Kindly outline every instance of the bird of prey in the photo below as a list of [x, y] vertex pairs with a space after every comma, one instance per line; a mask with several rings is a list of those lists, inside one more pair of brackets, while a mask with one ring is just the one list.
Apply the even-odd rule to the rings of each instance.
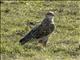
[[52, 11], [48, 11], [50, 12], [47, 12], [44, 19], [39, 26], [35, 27], [26, 35], [19, 41], [21, 45], [25, 44], [27, 42], [32, 39], [35, 39], [36, 38], [40, 44], [41, 42], [45, 47], [48, 40], [48, 36], [53, 32], [55, 27], [54, 22], [54, 13]]

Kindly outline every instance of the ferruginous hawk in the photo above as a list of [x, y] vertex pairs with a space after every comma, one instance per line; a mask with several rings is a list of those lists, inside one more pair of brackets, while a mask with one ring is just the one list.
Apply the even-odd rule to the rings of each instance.
[[22, 45], [29, 41], [29, 40], [34, 39], [35, 39], [35, 38], [39, 40], [38, 42], [43, 44], [45, 46], [48, 40], [48, 35], [49, 35], [53, 32], [55, 27], [54, 22], [54, 13], [51, 11], [49, 11], [45, 16], [45, 17], [41, 24], [37, 27], [35, 27], [26, 35], [19, 41]]

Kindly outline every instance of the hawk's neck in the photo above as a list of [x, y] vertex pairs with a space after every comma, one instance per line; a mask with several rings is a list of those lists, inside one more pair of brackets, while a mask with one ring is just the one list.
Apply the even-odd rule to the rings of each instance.
[[54, 24], [54, 18], [48, 18], [48, 22], [50, 22], [50, 24]]
[[51, 20], [51, 24], [54, 24], [54, 18]]
[[42, 21], [42, 25], [47, 24], [54, 24], [54, 18], [50, 19], [51, 18], [46, 18]]

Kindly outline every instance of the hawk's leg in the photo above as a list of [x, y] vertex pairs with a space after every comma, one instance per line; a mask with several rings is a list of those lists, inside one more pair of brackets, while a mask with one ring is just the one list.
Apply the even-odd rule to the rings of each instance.
[[40, 43], [44, 46], [46, 46], [48, 40], [48, 36], [46, 36], [41, 38], [40, 38], [38, 42], [39, 43]]

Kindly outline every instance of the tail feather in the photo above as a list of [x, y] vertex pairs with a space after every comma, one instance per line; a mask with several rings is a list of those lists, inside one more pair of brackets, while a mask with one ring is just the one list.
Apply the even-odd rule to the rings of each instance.
[[31, 35], [27, 35], [19, 41], [21, 45], [25, 44], [27, 42], [30, 40], [31, 40], [32, 36]]

